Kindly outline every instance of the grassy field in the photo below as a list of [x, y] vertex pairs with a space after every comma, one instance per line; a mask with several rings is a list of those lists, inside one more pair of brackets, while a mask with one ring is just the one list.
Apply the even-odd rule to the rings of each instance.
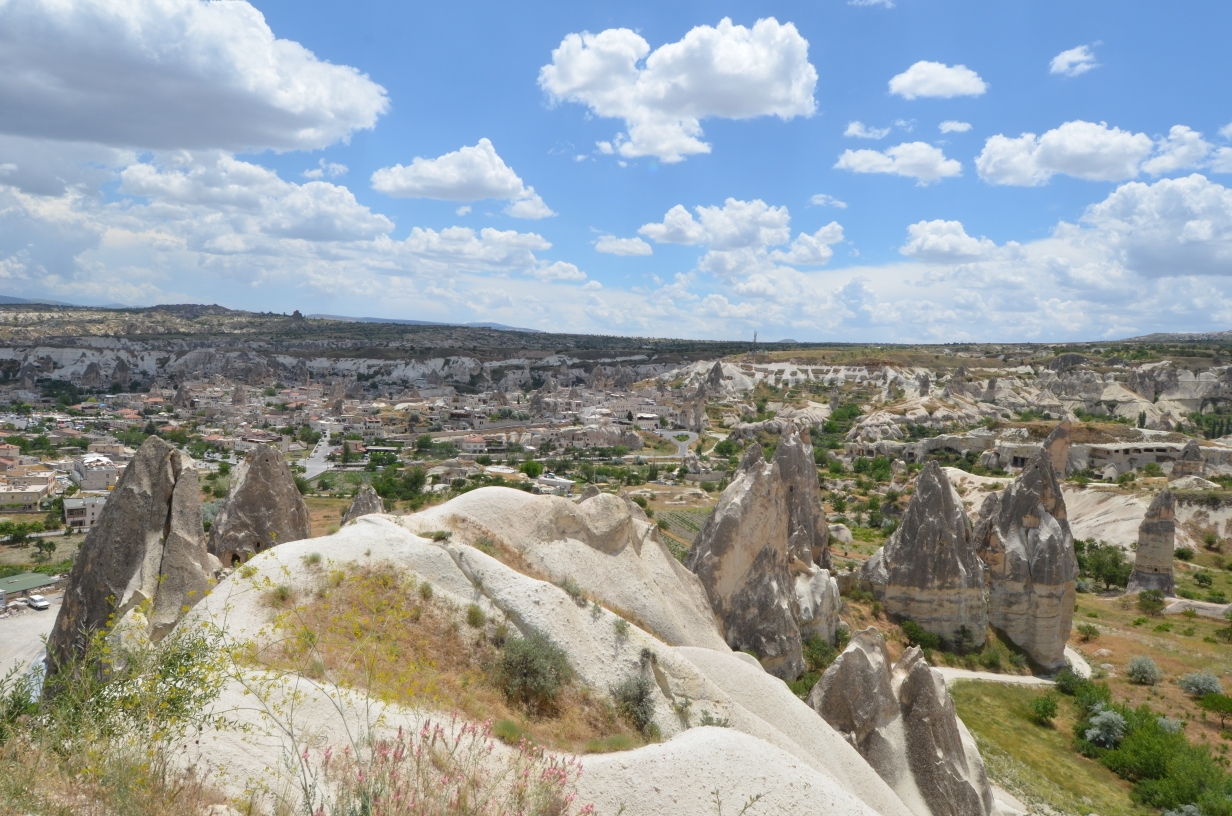
[[1037, 725], [1028, 709], [1030, 701], [1043, 693], [1038, 689], [984, 682], [960, 681], [951, 688], [959, 716], [976, 738], [991, 779], [1037, 811], [1043, 806], [1060, 813], [1078, 816], [1094, 813], [1104, 816], [1145, 816], [1156, 811], [1136, 804], [1130, 799], [1130, 785], [1105, 767], [1076, 753], [1072, 748], [1073, 704], [1069, 698], [1061, 697], [1057, 719], [1052, 727]]
[[343, 514], [350, 505], [351, 500], [347, 498], [334, 498], [314, 497], [310, 496], [305, 499], [310, 514], [311, 532], [312, 537], [319, 537], [329, 535], [337, 531]]
[[[65, 536], [56, 535], [49, 539], [57, 545], [56, 550], [49, 560], [55, 562], [75, 558], [85, 536], [81, 535]], [[21, 564], [33, 564], [37, 551], [32, 544], [26, 547], [0, 546], [0, 565]]]

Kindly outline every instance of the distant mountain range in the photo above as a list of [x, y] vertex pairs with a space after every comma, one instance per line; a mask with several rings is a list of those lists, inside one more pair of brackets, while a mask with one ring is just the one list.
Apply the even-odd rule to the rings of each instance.
[[0, 304], [39, 305], [74, 306], [75, 304], [47, 299], [30, 299], [0, 295]]
[[544, 333], [540, 330], [516, 327], [492, 322], [474, 322], [459, 324], [407, 319], [400, 319], [377, 317], [359, 317], [322, 314], [308, 314], [306, 318], [347, 322], [370, 323], [435, 326], [459, 326], [471, 328], [486, 328], [496, 330], [535, 333]]

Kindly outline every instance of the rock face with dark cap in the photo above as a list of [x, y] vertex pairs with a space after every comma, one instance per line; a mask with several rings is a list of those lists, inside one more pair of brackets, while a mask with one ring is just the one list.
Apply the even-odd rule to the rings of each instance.
[[751, 445], [735, 476], [695, 540], [686, 566], [698, 575], [731, 647], [756, 652], [769, 672], [784, 678], [796, 678], [804, 669], [800, 640], [814, 633], [832, 641], [838, 622], [839, 601], [837, 584], [829, 572], [828, 529], [822, 508], [811, 446], [791, 424], [785, 429], [772, 462], [766, 462], [759, 446]]
[[342, 523], [345, 524], [360, 516], [372, 514], [380, 514], [385, 512], [382, 500], [373, 487], [368, 484], [364, 484], [359, 489], [355, 497], [343, 517]]
[[1127, 590], [1130, 594], [1149, 590], [1158, 590], [1169, 596], [1175, 595], [1175, 582], [1172, 568], [1175, 543], [1175, 505], [1172, 493], [1165, 489], [1156, 496], [1149, 507], [1138, 531], [1138, 544], [1135, 553], [1134, 570], [1130, 577]]
[[989, 494], [981, 508], [975, 533], [976, 549], [989, 570], [989, 621], [1048, 671], [1065, 667], [1064, 646], [1069, 637], [1076, 595], [1077, 563], [1065, 504], [1047, 443], [1030, 461], [1016, 480], [1001, 494]]
[[310, 537], [309, 513], [288, 465], [277, 449], [267, 445], [257, 445], [234, 471], [229, 494], [211, 527], [209, 549], [226, 567], [241, 563], [255, 554], [278, 544]]
[[205, 593], [219, 562], [208, 555], [203, 540], [200, 486], [190, 458], [153, 435], [144, 442], [111, 493], [96, 525], [89, 532], [71, 573], [62, 606], [47, 645], [52, 670], [84, 655], [91, 635], [106, 627], [110, 619], [153, 640], [161, 639]]
[[852, 744], [916, 816], [989, 816], [995, 806], [992, 791], [975, 743], [960, 720], [940, 674], [929, 667], [918, 648], [908, 649], [892, 667], [882, 634], [872, 627], [856, 634], [844, 652], [830, 666], [809, 694], [807, 703]]
[[970, 524], [960, 498], [936, 461], [930, 461], [916, 479], [914, 491], [898, 527], [884, 546], [865, 563], [861, 577], [869, 582], [891, 616], [913, 620], [926, 630], [952, 640], [956, 639], [963, 627], [971, 643], [978, 646], [984, 643], [988, 618], [984, 597], [986, 570], [975, 550]]

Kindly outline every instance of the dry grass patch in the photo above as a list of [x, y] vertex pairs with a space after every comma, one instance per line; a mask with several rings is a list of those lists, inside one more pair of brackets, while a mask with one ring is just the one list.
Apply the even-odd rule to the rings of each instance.
[[[1104, 663], [1112, 666], [1106, 678], [1116, 700], [1134, 706], [1146, 703], [1159, 713], [1187, 723], [1186, 732], [1191, 741], [1208, 744], [1217, 752], [1227, 754], [1230, 743], [1223, 736], [1217, 718], [1207, 717], [1176, 683], [1186, 673], [1209, 672], [1221, 679], [1226, 693], [1232, 691], [1232, 655], [1227, 644], [1216, 637], [1217, 631], [1228, 626], [1227, 621], [1199, 616], [1192, 618], [1174, 614], [1155, 616], [1143, 615], [1127, 597], [1104, 597], [1080, 594], [1073, 624], [1090, 623], [1099, 628], [1100, 636], [1083, 644], [1075, 634], [1072, 644], [1081, 650], [1096, 670]], [[1139, 655], [1149, 655], [1164, 673], [1164, 681], [1154, 686], [1133, 684], [1125, 674], [1129, 659]], [[1111, 654], [1096, 656], [1098, 650], [1106, 650]]]
[[515, 634], [504, 624], [472, 614], [427, 589], [429, 585], [387, 566], [366, 567], [323, 583], [313, 597], [275, 615], [276, 628], [284, 636], [260, 658], [270, 665], [367, 691], [384, 702], [457, 712], [468, 721], [494, 721], [497, 736], [516, 742], [522, 736], [554, 749], [577, 752], [602, 749], [615, 739], [624, 747], [641, 744], [643, 739], [619, 718], [607, 695], [573, 682], [565, 683], [550, 704], [521, 705], [506, 697], [498, 672], [502, 649]]
[[309, 511], [311, 536], [316, 537], [326, 536], [337, 530], [343, 514], [350, 505], [351, 499], [343, 498], [305, 497], [305, 502]]

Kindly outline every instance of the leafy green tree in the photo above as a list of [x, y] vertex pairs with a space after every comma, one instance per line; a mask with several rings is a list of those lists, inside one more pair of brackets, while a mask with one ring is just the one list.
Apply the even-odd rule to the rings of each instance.
[[543, 472], [543, 468], [542, 464], [534, 460], [530, 460], [522, 464], [520, 468], [521, 472], [525, 474], [530, 478], [534, 479], [539, 477]]
[[1225, 723], [1228, 717], [1232, 717], [1232, 697], [1222, 694], [1208, 694], [1199, 699], [1198, 705], [1202, 709], [1219, 717], [1221, 730], [1225, 727]]

